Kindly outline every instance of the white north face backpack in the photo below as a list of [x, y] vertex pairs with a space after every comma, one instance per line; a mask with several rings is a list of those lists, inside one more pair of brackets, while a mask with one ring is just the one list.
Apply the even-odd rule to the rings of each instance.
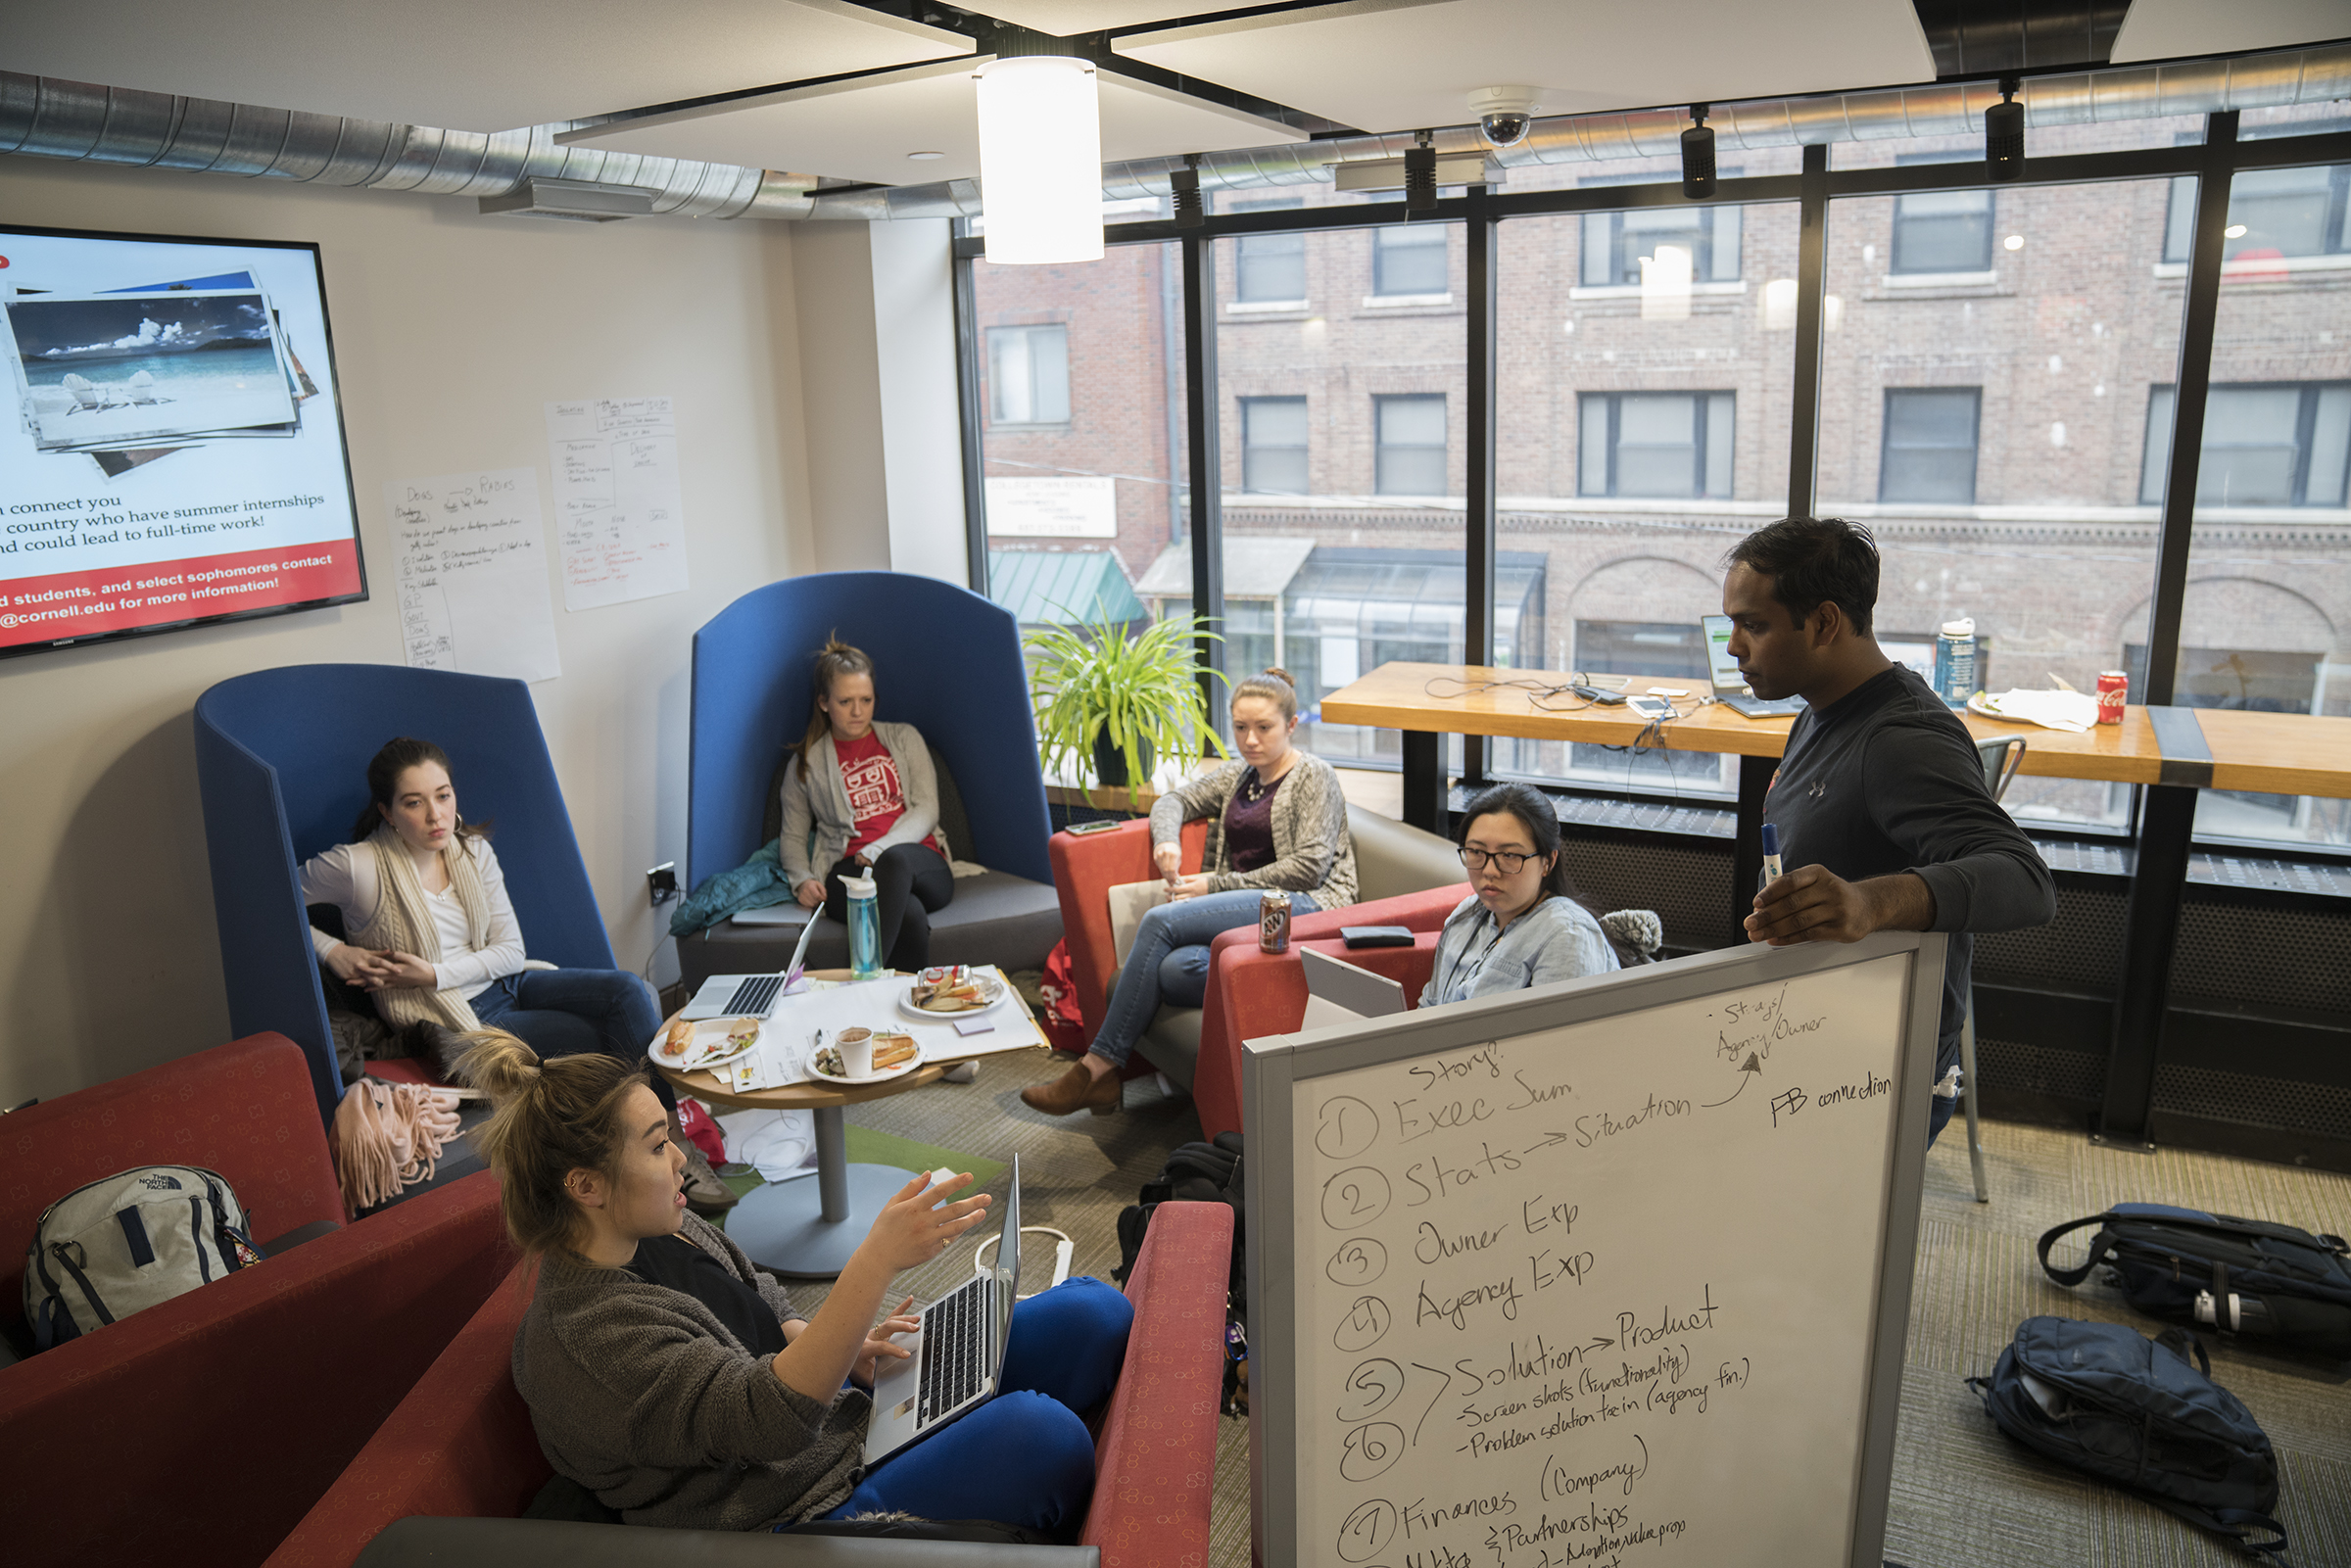
[[27, 1252], [24, 1285], [25, 1316], [42, 1351], [239, 1270], [263, 1256], [249, 1241], [247, 1213], [228, 1183], [215, 1171], [181, 1164], [135, 1168], [84, 1185], [53, 1203], [42, 1214]]

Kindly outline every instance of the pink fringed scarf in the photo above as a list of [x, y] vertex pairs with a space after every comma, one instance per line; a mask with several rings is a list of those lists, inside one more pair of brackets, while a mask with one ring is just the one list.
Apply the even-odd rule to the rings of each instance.
[[407, 1186], [431, 1180], [443, 1146], [459, 1133], [458, 1095], [452, 1090], [363, 1076], [351, 1084], [339, 1106], [328, 1137], [346, 1211], [352, 1216], [393, 1198]]

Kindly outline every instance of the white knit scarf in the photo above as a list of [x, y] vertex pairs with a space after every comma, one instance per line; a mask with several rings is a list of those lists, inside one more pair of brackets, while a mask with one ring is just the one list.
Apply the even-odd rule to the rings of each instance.
[[[434, 965], [443, 958], [439, 932], [415, 862], [392, 826], [386, 823], [366, 840], [378, 863], [379, 901], [372, 921], [354, 938], [358, 945], [411, 954]], [[387, 987], [372, 993], [378, 1015], [396, 1029], [430, 1021], [461, 1033], [478, 1029], [482, 1024], [465, 1000], [455, 992], [417, 987]], [[476, 858], [460, 838], [441, 854], [452, 886], [465, 914], [470, 947], [477, 951], [489, 942], [490, 913]]]

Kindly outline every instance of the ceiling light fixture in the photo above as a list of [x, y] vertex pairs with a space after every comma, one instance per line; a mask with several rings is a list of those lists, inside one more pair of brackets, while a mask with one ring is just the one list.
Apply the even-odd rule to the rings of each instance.
[[1204, 225], [1205, 214], [1198, 173], [1199, 154], [1186, 154], [1184, 169], [1173, 170], [1170, 177], [1174, 224], [1179, 228], [1198, 228]]
[[1692, 126], [1681, 133], [1682, 187], [1686, 198], [1701, 199], [1714, 195], [1717, 187], [1715, 132], [1704, 123], [1710, 105], [1702, 103], [1691, 106]]
[[2016, 76], [2002, 76], [1998, 83], [2002, 101], [1987, 109], [1984, 118], [1988, 175], [1993, 181], [2013, 181], [2021, 176], [2025, 155], [2025, 106], [2015, 101], [2020, 82]]
[[1424, 130], [1415, 133], [1416, 144], [1404, 155], [1405, 182], [1405, 207], [1409, 217], [1433, 215], [1437, 209], [1437, 157], [1431, 132]]
[[906, 155], [910, 161], [936, 161], [944, 159], [945, 155], [942, 151], [926, 150], [911, 152]]
[[976, 72], [986, 260], [995, 264], [1044, 264], [1097, 261], [1103, 254], [1100, 132], [1095, 67], [1087, 60], [1055, 55], [999, 57]]

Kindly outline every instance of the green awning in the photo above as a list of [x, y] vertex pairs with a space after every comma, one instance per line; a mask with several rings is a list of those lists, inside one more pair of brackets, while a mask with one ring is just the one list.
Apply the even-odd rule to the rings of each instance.
[[1071, 625], [1091, 622], [1104, 612], [1120, 623], [1149, 618], [1115, 555], [1107, 550], [989, 550], [988, 589], [989, 598], [1013, 611], [1023, 625]]

